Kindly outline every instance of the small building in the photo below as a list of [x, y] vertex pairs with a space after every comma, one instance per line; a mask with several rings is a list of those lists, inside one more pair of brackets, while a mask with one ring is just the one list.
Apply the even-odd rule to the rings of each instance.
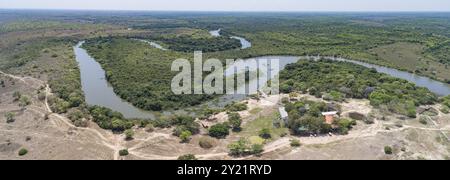
[[336, 111], [333, 111], [329, 112], [323, 112], [322, 114], [325, 118], [325, 122], [328, 124], [333, 124], [334, 120], [334, 119], [337, 115], [338, 112]]

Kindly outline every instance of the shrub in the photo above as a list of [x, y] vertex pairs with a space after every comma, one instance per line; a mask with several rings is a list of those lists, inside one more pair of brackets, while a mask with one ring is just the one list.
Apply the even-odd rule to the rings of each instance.
[[337, 122], [338, 128], [338, 130], [341, 135], [345, 135], [349, 133], [348, 132], [353, 126], [354, 124], [355, 126], [356, 121], [347, 119], [342, 119]]
[[134, 135], [134, 131], [130, 129], [129, 129], [124, 132], [125, 134], [125, 139], [128, 140], [132, 140]]
[[237, 112], [247, 110], [248, 108], [247, 104], [243, 103], [233, 103], [229, 105], [225, 105], [227, 106], [225, 107], [227, 111], [233, 112]]
[[199, 146], [203, 148], [204, 149], [209, 149], [215, 146], [213, 145], [215, 144], [214, 139], [207, 137], [202, 137], [199, 141]]
[[209, 135], [212, 137], [219, 138], [224, 138], [229, 135], [229, 127], [224, 123], [220, 123], [222, 124], [217, 124], [210, 127], [209, 131]]
[[227, 116], [229, 117], [229, 122], [234, 132], [235, 131], [240, 131], [241, 129], [242, 120], [240, 115], [237, 113], [231, 113]]
[[146, 131], [149, 132], [153, 132], [154, 131], [154, 127], [153, 124], [147, 124], [145, 127]]
[[349, 115], [350, 118], [357, 120], [362, 120], [366, 119], [366, 116], [363, 114], [356, 112], [350, 112]]
[[58, 113], [66, 113], [67, 111], [70, 106], [70, 104], [62, 99], [56, 97], [52, 97], [49, 101], [50, 107], [51, 108], [53, 112]]
[[384, 149], [385, 154], [389, 155], [393, 154], [393, 150], [392, 147], [388, 146], [385, 146]]
[[154, 126], [155, 127], [162, 128], [166, 128], [171, 127], [171, 121], [166, 117], [163, 117], [159, 118], [155, 120], [152, 121], [152, 122]]
[[428, 123], [427, 119], [428, 121], [427, 117], [423, 116], [421, 116], [419, 120], [420, 123], [424, 125], [427, 125]]
[[271, 133], [269, 129], [265, 128], [263, 129], [259, 132], [259, 136], [262, 138], [266, 139], [270, 139], [271, 137]]
[[22, 96], [20, 92], [19, 91], [15, 91], [13, 94], [13, 99], [14, 101], [18, 101], [21, 97]]
[[293, 147], [300, 147], [301, 145], [300, 141], [296, 139], [292, 139], [290, 144], [292, 148]]
[[73, 92], [75, 93], [71, 93], [68, 98], [68, 103], [69, 103], [71, 107], [77, 107], [81, 105], [84, 101], [83, 96], [79, 93]]
[[76, 109], [74, 110], [70, 112], [69, 111], [68, 118], [73, 122], [79, 120], [84, 117], [84, 115], [80, 110]]
[[229, 144], [229, 146], [228, 147], [230, 151], [230, 155], [237, 156], [245, 155], [247, 153], [248, 149], [248, 141], [246, 139], [242, 138], [236, 142]]
[[285, 104], [289, 103], [290, 102], [288, 97], [283, 97], [281, 100], [282, 103]]
[[416, 108], [415, 107], [413, 108], [408, 108], [407, 111], [407, 116], [411, 118], [416, 118], [417, 116]]
[[444, 106], [439, 110], [443, 113], [446, 114], [450, 113], [450, 108], [446, 106]]
[[264, 148], [262, 144], [253, 144], [252, 147], [251, 153], [254, 154], [262, 154], [260, 153], [264, 152]]
[[122, 149], [124, 150], [120, 150], [119, 153], [120, 156], [125, 156], [129, 155], [129, 153], [127, 149]]
[[191, 132], [186, 130], [187, 131], [183, 131], [180, 135], [181, 142], [185, 143], [189, 142], [190, 138], [192, 135], [192, 133]]
[[178, 158], [178, 160], [199, 160], [194, 156], [196, 155], [190, 154], [185, 154], [187, 155], [183, 155]]
[[30, 105], [31, 103], [31, 102], [28, 96], [21, 96], [19, 100], [19, 105], [20, 107], [24, 107]]
[[28, 152], [28, 150], [24, 148], [23, 148], [19, 150], [18, 154], [19, 156], [23, 156], [27, 154]]
[[11, 123], [15, 121], [15, 114], [13, 112], [9, 112], [5, 114], [6, 121], [7, 123]]
[[[129, 121], [117, 118], [113, 118], [111, 121], [111, 126], [104, 129], [110, 129], [116, 132], [122, 132], [133, 127], [133, 123]], [[109, 123], [107, 122], [102, 122], [107, 124], [103, 125], [104, 126], [110, 126], [108, 125]]]
[[228, 145], [228, 147], [230, 151], [230, 155], [235, 156], [241, 156], [255, 154], [259, 154], [263, 152], [263, 145], [261, 144], [253, 144], [251, 145], [249, 141], [247, 139], [243, 138], [242, 138], [237, 141]]
[[40, 92], [38, 95], [38, 99], [41, 101], [44, 101], [46, 97], [46, 94], [44, 92]]
[[192, 135], [194, 134], [198, 134], [200, 131], [200, 126], [195, 120], [193, 117], [185, 116], [180, 116], [173, 118], [171, 122], [172, 124], [177, 126], [174, 130], [173, 134], [179, 137], [183, 131], [190, 131]]

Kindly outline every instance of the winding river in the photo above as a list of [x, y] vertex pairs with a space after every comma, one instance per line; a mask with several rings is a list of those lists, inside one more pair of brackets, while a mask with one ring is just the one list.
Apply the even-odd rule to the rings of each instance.
[[120, 112], [127, 118], [153, 119], [154, 115], [150, 112], [144, 111], [123, 100], [118, 96], [114, 92], [113, 88], [107, 81], [105, 77], [105, 72], [97, 61], [88, 54], [86, 50], [81, 48], [84, 42], [80, 42], [74, 47], [74, 51], [76, 56], [76, 61], [78, 62], [80, 70], [82, 89], [84, 91], [85, 97], [87, 104], [92, 105], [96, 105], [106, 107], [116, 111]]
[[[85, 94], [86, 102], [90, 105], [97, 105], [109, 108], [122, 113], [127, 118], [153, 119], [156, 116], [151, 112], [142, 110], [123, 100], [115, 94], [113, 89], [107, 81], [105, 77], [105, 72], [97, 61], [88, 54], [86, 50], [82, 49], [81, 47], [84, 42], [79, 42], [74, 48], [76, 59], [79, 64], [81, 74], [82, 88]], [[436, 80], [391, 68], [380, 66], [358, 61], [341, 58], [325, 57], [323, 58], [332, 59], [338, 61], [342, 61], [349, 62], [370, 68], [374, 68], [379, 72], [386, 74], [415, 83], [418, 86], [427, 88], [434, 93], [440, 96], [450, 95], [450, 85]], [[313, 57], [305, 56], [265, 56], [261, 57], [256, 57], [251, 59], [280, 59], [280, 70], [283, 70], [287, 64], [294, 63], [300, 60], [317, 59], [322, 58], [317, 56]], [[246, 97], [243, 95], [224, 95], [217, 100], [216, 104], [221, 106], [228, 102], [241, 100]], [[215, 31], [210, 31], [211, 35], [216, 35], [220, 36], [220, 29]], [[251, 47], [251, 43], [249, 42], [248, 46], [241, 46], [244, 47]], [[248, 83], [256, 83], [251, 81]], [[211, 104], [212, 102], [206, 103]]]
[[[231, 36], [230, 38], [239, 40], [241, 44], [241, 49], [246, 49], [251, 47], [252, 46], [251, 42], [247, 40], [244, 38], [236, 36]], [[218, 37], [221, 36], [220, 31], [221, 33], [221, 29], [217, 29], [219, 30], [214, 30], [208, 32], [214, 37]]]

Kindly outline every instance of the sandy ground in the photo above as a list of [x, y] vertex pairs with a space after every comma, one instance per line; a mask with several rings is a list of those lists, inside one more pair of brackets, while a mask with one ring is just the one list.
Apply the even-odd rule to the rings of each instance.
[[[136, 134], [133, 140], [125, 141], [123, 135], [118, 135], [99, 128], [96, 124], [92, 123], [86, 128], [75, 127], [64, 115], [55, 114], [51, 112], [46, 101], [38, 101], [36, 91], [41, 87], [46, 87], [47, 96], [51, 94], [51, 89], [41, 80], [28, 77], [19, 77], [0, 72], [0, 78], [6, 82], [7, 86], [0, 89], [0, 159], [112, 159], [116, 160], [125, 159], [161, 159], [166, 160], [175, 159], [184, 154], [194, 154], [200, 159], [447, 159], [450, 155], [450, 143], [443, 134], [448, 136], [450, 132], [450, 115], [440, 114], [429, 119], [430, 123], [426, 125], [420, 124], [417, 119], [411, 119], [401, 120], [394, 116], [390, 117], [388, 121], [376, 120], [374, 124], [368, 125], [361, 121], [347, 136], [296, 137], [287, 136], [268, 143], [264, 146], [265, 152], [260, 156], [254, 156], [238, 158], [228, 156], [227, 145], [239, 137], [232, 134], [228, 139], [216, 140], [214, 148], [205, 150], [199, 147], [198, 143], [200, 138], [208, 132], [202, 129], [202, 134], [194, 136], [189, 143], [181, 144], [179, 139], [171, 135], [173, 129], [157, 129], [153, 132], [147, 132], [143, 129], [135, 129]], [[244, 124], [256, 119], [250, 111], [257, 108], [263, 111], [277, 108], [281, 96], [266, 96], [259, 100], [247, 100], [249, 110], [240, 112]], [[372, 109], [367, 100], [350, 100], [342, 104], [344, 115], [349, 112], [356, 111], [367, 115]], [[32, 98], [32, 104], [23, 109], [12, 98], [13, 92], [18, 90]], [[210, 125], [229, 119], [224, 112], [212, 117], [213, 121], [203, 123]], [[4, 115], [8, 112], [16, 112], [16, 120], [12, 123], [6, 123]], [[290, 147], [290, 139], [299, 139], [303, 146], [297, 148]], [[394, 155], [386, 155], [383, 150], [385, 146], [392, 146], [394, 150]], [[123, 157], [119, 156], [118, 151], [122, 149], [129, 149], [130, 155]], [[18, 152], [21, 148], [25, 148], [30, 152], [24, 156], [18, 156]], [[307, 95], [300, 95], [313, 100], [319, 100]], [[44, 114], [50, 114], [49, 119], [44, 119]], [[396, 126], [401, 123], [402, 127]]]

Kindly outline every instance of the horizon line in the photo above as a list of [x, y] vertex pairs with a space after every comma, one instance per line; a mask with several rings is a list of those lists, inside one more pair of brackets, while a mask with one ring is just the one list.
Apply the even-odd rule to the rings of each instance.
[[79, 9], [51, 8], [47, 9], [43, 8], [1, 8], [0, 6], [0, 10], [15, 10], [24, 11], [28, 10], [35, 11], [101, 11], [105, 12], [109, 11], [128, 12], [226, 12], [230, 13], [234, 12], [239, 13], [256, 13], [260, 12], [279, 13], [315, 13], [313, 12], [320, 13], [450, 13], [450, 10], [443, 11], [423, 10], [300, 10], [296, 11], [290, 10], [150, 10], [128, 9], [130, 10], [124, 9]]

